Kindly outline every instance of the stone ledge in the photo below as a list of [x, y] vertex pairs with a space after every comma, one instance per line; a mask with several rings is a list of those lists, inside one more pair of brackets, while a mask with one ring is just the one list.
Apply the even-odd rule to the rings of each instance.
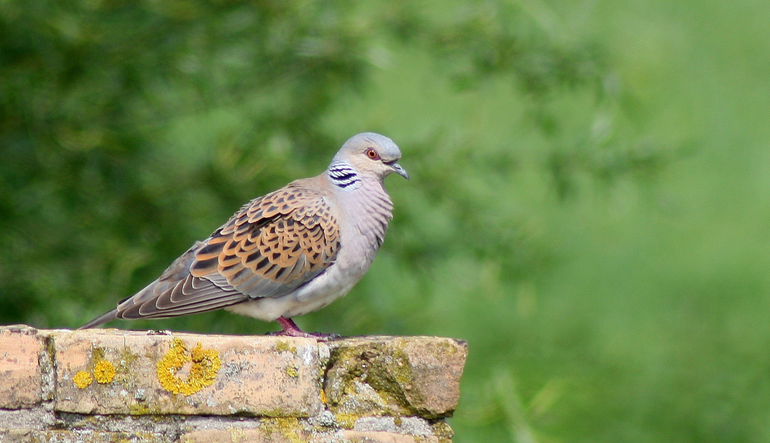
[[36, 329], [19, 325], [0, 327], [0, 372], [8, 383], [0, 384], [0, 441], [24, 442], [115, 441], [145, 442], [252, 441], [373, 442], [450, 442], [451, 430], [443, 419], [453, 413], [459, 398], [459, 382], [467, 354], [466, 342], [440, 337], [359, 337], [320, 342], [313, 339], [284, 337], [204, 335], [166, 332], [99, 329], [80, 331]]

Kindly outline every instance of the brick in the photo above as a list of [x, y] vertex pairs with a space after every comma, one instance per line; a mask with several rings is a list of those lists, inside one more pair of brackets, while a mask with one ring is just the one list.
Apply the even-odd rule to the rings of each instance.
[[320, 390], [321, 364], [316, 340], [300, 338], [203, 335], [179, 333], [163, 334], [133, 331], [105, 330], [85, 330], [81, 331], [53, 331], [52, 336], [55, 344], [57, 376], [55, 411], [88, 414], [145, 414], [248, 415], [302, 417], [317, 414], [323, 407]]
[[328, 405], [342, 427], [351, 428], [346, 424], [358, 417], [366, 415], [419, 416], [430, 419], [451, 416], [459, 401], [459, 383], [467, 356], [467, 345], [464, 341], [435, 337], [362, 337], [329, 342], [331, 355], [324, 387]]
[[384, 432], [372, 432], [347, 430], [331, 432], [319, 432], [313, 433], [301, 430], [296, 431], [291, 429], [280, 430], [274, 429], [241, 429], [233, 428], [228, 430], [205, 430], [186, 433], [180, 438], [179, 443], [227, 443], [238, 442], [261, 443], [294, 443], [298, 442], [319, 443], [445, 443], [451, 443], [451, 440], [441, 440], [434, 436], [416, 436]]
[[40, 360], [43, 349], [43, 339], [38, 336], [36, 329], [26, 326], [13, 326], [0, 327], [0, 375], [3, 381], [0, 385], [0, 409], [12, 409], [29, 408], [42, 401], [42, 377], [40, 365]]
[[117, 442], [126, 443], [171, 443], [171, 439], [166, 439], [162, 435], [158, 434], [143, 432], [128, 433], [124, 432], [104, 432], [85, 430], [70, 431], [68, 430], [60, 430], [42, 431], [23, 429], [0, 429], [0, 440], [4, 443], [113, 443]]
[[295, 443], [299, 442], [328, 443], [342, 441], [342, 434], [337, 435], [333, 432], [316, 431], [304, 421], [300, 421], [296, 418], [262, 418], [258, 428], [247, 428], [232, 426], [227, 429], [209, 429], [195, 430], [184, 434], [179, 438], [179, 443], [222, 443], [241, 442], [258, 443], [262, 442], [277, 443]]
[[[0, 409], [0, 428], [11, 429], [40, 429], [46, 427], [53, 427], [56, 422], [55, 414], [43, 407], [10, 410], [6, 409]], [[5, 441], [0, 438], [0, 442]]]
[[246, 429], [233, 428], [226, 430], [206, 430], [190, 432], [182, 435], [178, 443], [225, 443], [240, 442], [259, 443], [263, 442], [278, 443], [293, 443], [301, 441], [307, 441], [303, 432], [299, 432], [293, 430], [281, 432], [272, 430], [268, 431], [261, 429]]
[[[345, 430], [343, 433], [343, 441], [346, 443], [439, 443], [440, 440], [434, 436], [425, 437], [390, 433], [388, 432], [372, 432]], [[445, 440], [441, 443], [451, 443], [449, 440]]]
[[372, 432], [385, 432], [401, 434], [406, 434], [418, 436], [432, 436], [435, 432], [431, 425], [427, 420], [417, 417], [361, 417], [354, 422], [353, 431]]

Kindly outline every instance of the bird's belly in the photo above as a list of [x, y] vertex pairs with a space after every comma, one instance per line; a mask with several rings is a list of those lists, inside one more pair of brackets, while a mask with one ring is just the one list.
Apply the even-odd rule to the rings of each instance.
[[268, 297], [257, 299], [224, 308], [227, 310], [239, 314], [256, 318], [265, 321], [273, 321], [282, 316], [288, 318], [302, 315], [322, 308], [345, 295], [358, 281], [362, 275], [344, 278], [339, 278], [339, 272], [333, 272], [330, 268], [329, 272], [323, 273], [307, 284], [282, 297]]

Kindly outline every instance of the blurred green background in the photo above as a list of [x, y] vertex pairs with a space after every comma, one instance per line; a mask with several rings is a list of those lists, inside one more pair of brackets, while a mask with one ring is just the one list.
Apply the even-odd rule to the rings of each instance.
[[[360, 131], [379, 131], [400, 144], [412, 181], [386, 180], [397, 210], [387, 239], [368, 275], [345, 299], [297, 321], [305, 329], [344, 334], [442, 335], [466, 339], [471, 349], [459, 408], [451, 422], [458, 442], [770, 442], [770, 172], [770, 2], [756, 1], [581, 0], [461, 1], [221, 1], [0, 0], [0, 323], [27, 323], [40, 328], [75, 328], [150, 282], [195, 240], [205, 238], [245, 202], [297, 178], [322, 172], [343, 140]], [[278, 326], [221, 312], [171, 320], [110, 323], [111, 327], [168, 329], [215, 333], [262, 334]]]

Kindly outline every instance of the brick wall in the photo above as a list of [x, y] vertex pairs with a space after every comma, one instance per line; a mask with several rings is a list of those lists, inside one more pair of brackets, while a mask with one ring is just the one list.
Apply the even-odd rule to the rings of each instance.
[[49, 443], [90, 442], [160, 443], [181, 442], [384, 442], [401, 443], [424, 442], [451, 442], [452, 431], [443, 418], [451, 416], [459, 397], [459, 381], [467, 354], [466, 342], [439, 337], [358, 337], [319, 342], [313, 339], [283, 337], [203, 335], [155, 331], [89, 330], [39, 330], [25, 326], [0, 326], [0, 442]]

